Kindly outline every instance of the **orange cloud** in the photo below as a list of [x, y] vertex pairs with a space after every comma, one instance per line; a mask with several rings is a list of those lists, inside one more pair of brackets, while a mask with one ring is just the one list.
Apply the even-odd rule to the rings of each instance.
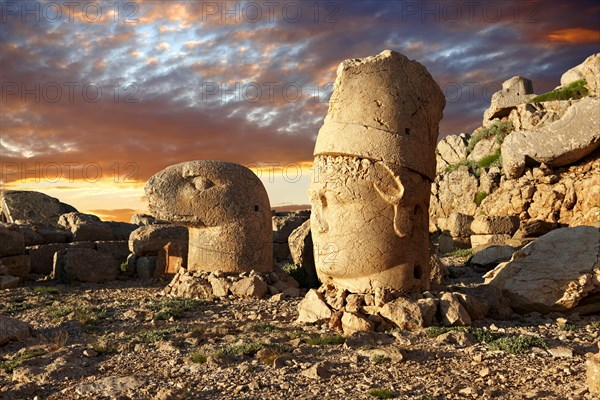
[[600, 30], [596, 30], [581, 28], [572, 28], [568, 29], [563, 29], [551, 32], [547, 36], [550, 40], [557, 41], [572, 43], [583, 43], [600, 42]]
[[84, 212], [89, 213], [96, 215], [105, 221], [129, 222], [133, 214], [138, 213], [142, 213], [143, 210], [137, 210], [131, 209], [125, 208], [127, 209], [102, 209], [84, 210]]

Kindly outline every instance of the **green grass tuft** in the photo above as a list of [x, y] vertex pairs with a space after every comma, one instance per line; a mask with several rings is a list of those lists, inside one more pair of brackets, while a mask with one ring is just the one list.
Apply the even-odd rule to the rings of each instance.
[[370, 389], [368, 393], [369, 395], [378, 399], [388, 399], [397, 397], [397, 396], [392, 390], [386, 389]]
[[491, 125], [486, 128], [483, 128], [476, 133], [472, 135], [467, 146], [467, 155], [471, 153], [474, 149], [477, 143], [482, 140], [488, 138], [495, 137], [497, 143], [502, 144], [505, 138], [514, 128], [514, 127], [511, 121], [505, 122], [501, 121], [497, 121]]
[[196, 309], [201, 305], [205, 304], [202, 300], [183, 298], [167, 298], [157, 303], [155, 303], [149, 306], [150, 310], [155, 312], [154, 319], [157, 320], [168, 320], [172, 318], [175, 319], [181, 318], [185, 312]]
[[235, 345], [223, 347], [216, 351], [215, 354], [216, 357], [227, 356], [252, 356], [265, 347], [265, 343], [255, 342], [250, 343], [246, 343], [239, 345]]
[[542, 338], [524, 335], [519, 335], [517, 336], [508, 336], [497, 339], [488, 344], [491, 350], [499, 350], [513, 354], [524, 354], [532, 347], [547, 348], [547, 343]]
[[49, 286], [37, 286], [33, 289], [34, 293], [54, 294], [60, 294], [60, 290], [55, 287]]
[[472, 249], [456, 249], [456, 250], [444, 254], [443, 257], [469, 257], [473, 256]]
[[306, 343], [314, 346], [329, 345], [334, 345], [343, 344], [345, 340], [344, 336], [336, 335], [316, 335], [318, 336], [313, 336], [307, 339]]
[[560, 328], [561, 331], [576, 331], [580, 328], [578, 326], [569, 324], [563, 324], [565, 325], [561, 325]]
[[138, 337], [150, 343], [154, 343], [164, 339], [173, 333], [177, 333], [182, 331], [178, 326], [165, 329], [153, 330], [140, 332], [135, 334], [126, 336], [125, 339], [130, 339], [133, 337]]
[[482, 158], [478, 161], [478, 166], [481, 168], [489, 168], [495, 166], [502, 166], [501, 150], [499, 147], [495, 152], [488, 155]]
[[190, 357], [192, 362], [195, 363], [199, 364], [203, 364], [207, 362], [207, 357], [205, 354], [197, 352], [193, 352], [195, 353], [191, 353]]
[[477, 206], [480, 206], [483, 201], [488, 195], [488, 193], [483, 191], [481, 191], [476, 193], [474, 200]]
[[561, 88], [539, 95], [535, 97], [528, 102], [532, 103], [543, 102], [547, 101], [560, 100], [579, 99], [585, 97], [589, 95], [589, 91], [587, 87], [587, 83], [585, 79], [575, 81], [563, 88]]
[[371, 357], [371, 361], [375, 364], [386, 364], [391, 362], [391, 358], [389, 357], [387, 357], [381, 354], [378, 354]]

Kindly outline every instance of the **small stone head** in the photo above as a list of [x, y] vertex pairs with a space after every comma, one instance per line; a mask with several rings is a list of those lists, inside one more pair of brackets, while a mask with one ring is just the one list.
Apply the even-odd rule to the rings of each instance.
[[250, 170], [240, 165], [221, 161], [203, 160], [186, 162], [168, 167], [154, 175], [147, 183], [145, 189], [150, 211], [156, 218], [189, 227], [190, 237], [188, 260], [188, 269], [209, 271], [220, 270], [226, 272], [267, 271], [272, 269], [272, 246], [271, 211], [267, 193], [260, 179]]

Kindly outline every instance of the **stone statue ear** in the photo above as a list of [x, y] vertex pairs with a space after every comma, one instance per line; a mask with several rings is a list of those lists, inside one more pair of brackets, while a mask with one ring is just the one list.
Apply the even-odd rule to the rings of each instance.
[[411, 211], [405, 207], [401, 207], [400, 203], [404, 195], [404, 186], [400, 179], [400, 173], [401, 167], [394, 164], [382, 162], [375, 163], [376, 174], [376, 178], [373, 182], [374, 188], [385, 201], [394, 207], [394, 230], [397, 236], [402, 238], [412, 234], [413, 223]]

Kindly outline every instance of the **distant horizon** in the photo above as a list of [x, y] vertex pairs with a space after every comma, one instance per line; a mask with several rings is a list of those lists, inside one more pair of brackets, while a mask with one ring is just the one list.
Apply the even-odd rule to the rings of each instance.
[[68, 7], [59, 2], [25, 1], [0, 2], [0, 188], [4, 190], [37, 190], [58, 198], [84, 212], [97, 212], [107, 218], [125, 220], [127, 213], [147, 210], [142, 187], [148, 178], [167, 166], [186, 161], [204, 159], [226, 160], [250, 167], [261, 177], [274, 208], [308, 204], [306, 192], [315, 138], [326, 114], [337, 67], [342, 60], [373, 55], [390, 48], [424, 65], [444, 92], [447, 102], [440, 128], [440, 137], [476, 130], [493, 94], [504, 81], [518, 74], [532, 80], [536, 94], [547, 92], [559, 85], [561, 74], [600, 50], [600, 30], [597, 24], [600, 6], [588, 1], [450, 2], [317, 1], [308, 3], [288, 1], [273, 7], [253, 1], [203, 2], [176, 1], [170, 2], [140, 1], [87, 3]]

